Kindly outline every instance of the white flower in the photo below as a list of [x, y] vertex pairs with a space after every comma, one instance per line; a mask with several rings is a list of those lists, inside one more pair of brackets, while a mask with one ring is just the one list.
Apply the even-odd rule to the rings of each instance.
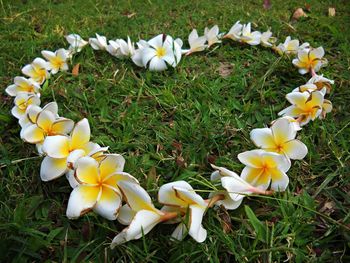
[[58, 119], [58, 107], [56, 102], [51, 102], [47, 104], [42, 108], [36, 104], [32, 104], [27, 107], [25, 114], [19, 121], [20, 127], [21, 125], [22, 130], [29, 125], [35, 124], [36, 123], [38, 114], [43, 110], [46, 110], [51, 111]]
[[40, 105], [40, 99], [37, 95], [28, 93], [26, 92], [19, 92], [15, 98], [14, 101], [15, 106], [12, 108], [11, 112], [13, 116], [20, 120], [21, 119], [25, 117], [26, 112], [27, 108], [31, 105]]
[[262, 190], [266, 190], [271, 182], [271, 189], [278, 191], [284, 191], [288, 185], [289, 179], [286, 173], [289, 169], [291, 164], [289, 160], [283, 155], [272, 152], [267, 152], [263, 150], [251, 150], [238, 154], [238, 159], [247, 166], [241, 171], [241, 177], [249, 183], [258, 188]]
[[51, 110], [50, 108], [46, 108], [41, 110], [36, 117], [35, 123], [27, 126], [21, 130], [21, 138], [25, 141], [29, 143], [33, 143], [34, 144], [43, 142], [46, 136], [58, 135], [62, 135], [67, 134], [73, 129], [74, 123], [72, 120], [64, 118], [57, 118], [55, 114]]
[[251, 32], [251, 23], [249, 23], [244, 25], [243, 24], [242, 33], [242, 34], [240, 38], [241, 41], [250, 45], [259, 45], [260, 43], [261, 33], [258, 31]]
[[52, 71], [51, 72], [51, 74], [55, 74], [59, 71], [66, 71], [68, 70], [68, 66], [67, 61], [69, 57], [69, 51], [66, 50], [61, 48], [54, 52], [49, 51], [45, 50], [41, 52], [44, 57], [48, 62], [47, 64], [48, 66], [48, 70]]
[[231, 28], [229, 31], [223, 38], [227, 38], [231, 39], [235, 41], [240, 41], [242, 32], [243, 25], [239, 23], [241, 22], [239, 21], [237, 21]]
[[23, 93], [38, 94], [36, 95], [40, 96], [40, 90], [41, 88], [39, 84], [31, 79], [27, 79], [23, 77], [18, 76], [14, 78], [14, 84], [8, 86], [5, 91], [6, 91], [7, 94], [11, 96], [16, 96], [19, 94], [17, 93], [25, 92]]
[[[220, 180], [222, 187], [227, 191], [221, 191], [215, 194], [224, 194], [224, 199], [216, 202], [217, 206], [223, 205], [226, 209], [231, 210], [238, 208], [242, 201], [245, 196], [253, 193], [260, 194], [266, 194], [266, 192], [259, 189], [253, 186], [240, 177], [235, 173], [223, 167], [218, 167], [214, 165], [211, 165], [216, 171], [211, 174], [211, 181]], [[213, 197], [212, 193], [209, 197]]]
[[301, 126], [306, 125], [310, 120], [314, 120], [319, 117], [322, 111], [322, 106], [324, 102], [324, 94], [317, 90], [310, 93], [308, 92], [293, 92], [286, 94], [286, 98], [292, 105], [278, 113], [279, 116], [289, 116], [297, 119]]
[[207, 40], [206, 36], [203, 36], [199, 37], [196, 29], [193, 29], [188, 38], [188, 42], [190, 46], [190, 50], [186, 50], [186, 55], [189, 55], [195, 52], [199, 52], [204, 50], [207, 46], [206, 44]]
[[84, 119], [75, 124], [70, 136], [62, 135], [47, 136], [44, 141], [42, 150], [47, 156], [43, 160], [41, 164], [40, 176], [43, 181], [49, 181], [57, 178], [67, 172], [69, 168], [74, 168], [75, 161], [84, 156], [89, 156], [100, 155], [105, 148], [100, 147], [94, 143], [90, 142], [90, 127], [87, 119]]
[[161, 34], [148, 41], [149, 47], [142, 48], [142, 58], [143, 66], [148, 68], [153, 71], [161, 71], [167, 69], [167, 64], [174, 67], [178, 64], [181, 58], [181, 48], [177, 42], [175, 42], [171, 36]]
[[117, 219], [121, 224], [130, 225], [126, 228], [115, 237], [114, 238], [111, 244], [112, 249], [116, 246], [124, 243], [128, 241], [138, 239], [145, 235], [156, 225], [162, 221], [165, 214], [161, 211], [155, 208], [148, 193], [139, 185], [128, 181], [118, 181], [118, 186], [123, 194], [124, 199], [126, 200], [127, 204], [122, 207], [121, 208]]
[[105, 218], [109, 220], [115, 220], [117, 216], [122, 203], [122, 194], [118, 186], [118, 182], [127, 181], [137, 184], [138, 182], [135, 178], [123, 171], [125, 161], [122, 155], [114, 154], [103, 155], [103, 159], [99, 162], [93, 158], [89, 157], [82, 157], [76, 161], [76, 169], [74, 175], [79, 184], [72, 191], [68, 202], [66, 214], [68, 218], [73, 219], [78, 217], [92, 210]]
[[261, 39], [261, 45], [265, 47], [272, 47], [274, 43], [275, 43], [277, 39], [274, 37], [272, 37], [272, 32], [269, 30], [267, 31], [263, 33], [262, 32]]
[[100, 35], [96, 33], [96, 38], [89, 38], [89, 43], [91, 47], [95, 50], [106, 50], [107, 46], [107, 40], [105, 36], [100, 36]]
[[69, 34], [71, 35], [67, 35], [66, 38], [67, 42], [70, 44], [69, 49], [70, 52], [73, 53], [80, 52], [84, 46], [88, 44], [88, 42], [82, 39], [80, 35], [76, 34]]
[[208, 48], [209, 48], [213, 45], [217, 43], [221, 43], [221, 40], [222, 34], [219, 33], [219, 27], [216, 25], [215, 25], [210, 29], [206, 27], [204, 31], [204, 36], [206, 37], [208, 44]]
[[283, 154], [289, 158], [294, 160], [298, 159], [302, 159], [307, 155], [308, 150], [305, 144], [295, 138], [296, 136], [296, 131], [293, 125], [289, 120], [281, 118], [275, 121], [270, 128], [263, 128], [253, 129], [250, 134], [251, 139], [257, 147], [261, 148], [266, 151], [272, 151], [278, 153]]
[[331, 89], [331, 85], [335, 84], [334, 83], [334, 80], [331, 80], [327, 78], [323, 77], [323, 75], [319, 75], [315, 74], [311, 78], [307, 83], [308, 84], [313, 84], [317, 86], [318, 90], [324, 90], [322, 89], [326, 88], [326, 93], [329, 93]]
[[34, 81], [40, 84], [42, 84], [48, 77], [49, 79], [48, 66], [48, 62], [41, 58], [36, 58], [32, 63], [27, 65], [22, 68], [22, 73], [27, 76], [28, 76]]
[[327, 64], [327, 60], [322, 58], [323, 57], [325, 53], [323, 47], [317, 47], [319, 48], [309, 49], [300, 49], [298, 52], [297, 58], [293, 59], [292, 63], [299, 69], [299, 73], [301, 74], [305, 74], [311, 71], [311, 72], [315, 72], [319, 71], [321, 67], [325, 66]]
[[188, 222], [184, 222], [180, 223], [171, 236], [179, 240], [182, 240], [188, 229], [188, 234], [198, 242], [202, 242], [206, 239], [207, 231], [203, 228], [202, 223], [202, 219], [207, 207], [207, 203], [199, 196], [187, 182], [183, 181], [177, 181], [175, 182], [169, 183], [161, 186], [158, 193], [158, 202], [166, 206], [161, 211], [176, 211], [182, 215], [185, 220], [186, 216], [186, 213], [189, 212], [188, 218]]
[[285, 53], [286, 54], [295, 54], [298, 52], [299, 46], [299, 40], [297, 39], [293, 40], [292, 41], [290, 36], [286, 37], [285, 41], [283, 44], [281, 43], [276, 47], [276, 51], [281, 55]]
[[134, 45], [131, 41], [129, 37], [127, 39], [127, 43], [126, 41], [122, 39], [112, 40], [109, 41], [109, 45], [106, 48], [106, 49], [111, 55], [116, 57], [119, 58], [131, 57], [132, 56], [135, 54], [135, 50]]
[[142, 53], [144, 48], [146, 48], [150, 47], [147, 41], [143, 40], [139, 40], [141, 41], [137, 42], [138, 49], [136, 49], [134, 53], [131, 58], [132, 58], [132, 60], [137, 66], [141, 67], [145, 66], [143, 64], [143, 53]]

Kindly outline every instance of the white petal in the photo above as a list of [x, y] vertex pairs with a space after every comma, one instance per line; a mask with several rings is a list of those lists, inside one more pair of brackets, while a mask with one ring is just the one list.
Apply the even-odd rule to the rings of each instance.
[[250, 137], [253, 142], [257, 147], [262, 148], [274, 148], [275, 146], [275, 142], [272, 133], [271, 129], [267, 128], [259, 128], [257, 129], [253, 129], [250, 133]]
[[66, 173], [66, 177], [69, 183], [72, 188], [76, 188], [76, 187], [81, 184], [76, 180], [76, 179], [74, 175], [75, 171], [73, 170], [68, 170]]
[[278, 180], [272, 180], [271, 187], [272, 190], [277, 191], [285, 191], [289, 183], [289, 179], [287, 175], [283, 172], [278, 170], [276, 170], [276, 174], [278, 174], [279, 178]]
[[88, 120], [85, 118], [83, 119], [77, 123], [73, 129], [71, 136], [71, 148], [73, 149], [77, 149], [82, 147], [87, 143], [89, 142], [90, 138], [90, 128]]
[[190, 220], [189, 235], [193, 238], [198, 242], [204, 242], [207, 236], [207, 231], [203, 228], [202, 223], [202, 221], [205, 210], [201, 207], [197, 205], [191, 205], [190, 208]]
[[73, 190], [70, 195], [68, 203], [67, 208], [66, 214], [69, 219], [75, 219], [89, 211], [93, 208], [97, 201], [100, 191], [99, 187], [90, 186], [84, 185], [80, 185], [74, 189]]
[[238, 158], [240, 161], [242, 163], [248, 166], [256, 168], [259, 168], [261, 163], [261, 154], [265, 153], [264, 152], [263, 150], [250, 150], [252, 151], [248, 151], [238, 154]]
[[174, 187], [181, 187], [182, 189], [193, 190], [193, 189], [190, 184], [184, 181], [175, 181], [177, 182], [168, 183], [161, 186], [158, 192], [158, 199], [159, 203], [168, 205], [183, 206], [187, 206], [187, 203], [178, 198], [177, 198], [175, 190], [174, 192]]
[[272, 133], [276, 144], [281, 144], [286, 142], [290, 140], [293, 140], [296, 136], [296, 132], [291, 123], [286, 119], [281, 118], [277, 120], [276, 120], [271, 127]]
[[21, 138], [27, 142], [35, 144], [43, 141], [45, 137], [45, 135], [42, 129], [37, 126], [36, 124], [32, 124], [22, 129], [21, 134]]
[[43, 151], [49, 156], [53, 158], [66, 158], [69, 154], [69, 140], [67, 136], [55, 135], [57, 136], [47, 136], [44, 141], [43, 146]]
[[177, 240], [181, 241], [183, 240], [185, 236], [188, 232], [187, 226], [183, 223], [180, 223], [175, 229], [171, 235], [171, 237]]
[[66, 158], [58, 159], [47, 156], [42, 160], [40, 171], [40, 176], [42, 181], [50, 181], [59, 177], [63, 175], [67, 170], [67, 165]]
[[132, 210], [129, 206], [130, 205], [125, 204], [119, 209], [119, 213], [117, 218], [118, 222], [124, 225], [131, 225], [129, 224], [133, 221], [132, 220], [136, 214], [136, 212]]
[[137, 212], [130, 225], [115, 237], [112, 241], [111, 245], [111, 249], [112, 249], [116, 246], [124, 243], [131, 240], [138, 239], [142, 237], [142, 235], [146, 235], [156, 224], [158, 224], [161, 216], [157, 213], [147, 210], [142, 210], [138, 212]]
[[153, 71], [162, 71], [167, 69], [167, 66], [164, 60], [157, 57], [153, 57], [150, 62], [149, 67], [150, 70]]
[[163, 39], [164, 35], [163, 34], [159, 34], [161, 35], [158, 35], [150, 40], [148, 42], [149, 45], [156, 49], [156, 48], [164, 46], [163, 45]]
[[308, 151], [308, 150], [305, 144], [300, 141], [296, 139], [288, 142], [284, 145], [284, 153], [291, 159], [296, 160], [300, 160], [304, 158], [307, 155]]
[[109, 220], [115, 220], [117, 217], [119, 210], [120, 206], [121, 208], [122, 201], [120, 193], [116, 192], [116, 191], [106, 187], [103, 187], [103, 189], [99, 199], [93, 209], [96, 213], [100, 215]]

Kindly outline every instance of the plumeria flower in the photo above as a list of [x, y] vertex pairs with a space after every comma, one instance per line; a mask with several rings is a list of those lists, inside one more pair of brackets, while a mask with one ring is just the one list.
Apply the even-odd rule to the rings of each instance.
[[313, 84], [317, 86], [318, 90], [323, 90], [321, 89], [326, 88], [327, 93], [330, 93], [331, 88], [332, 87], [330, 86], [334, 84], [334, 80], [331, 80], [327, 78], [323, 77], [323, 75], [320, 75], [314, 74], [307, 83], [308, 84]]
[[[269, 193], [253, 186], [240, 177], [234, 172], [227, 169], [223, 167], [218, 167], [214, 165], [211, 165], [216, 171], [211, 174], [211, 181], [215, 181], [220, 180], [221, 184], [225, 191], [220, 191], [214, 194], [218, 195], [223, 194], [224, 198], [216, 202], [218, 206], [222, 205], [229, 210], [233, 210], [239, 207], [242, 202], [244, 197], [253, 193], [258, 194], [265, 194]], [[213, 198], [213, 193], [208, 197]]]
[[138, 239], [150, 232], [156, 225], [166, 219], [165, 214], [161, 211], [155, 208], [150, 197], [146, 191], [139, 185], [128, 181], [120, 181], [118, 185], [127, 203], [120, 209], [118, 217], [118, 221], [123, 224], [128, 225], [128, 227], [121, 232], [112, 240], [111, 247], [112, 249], [116, 246], [124, 243], [128, 241]]
[[297, 54], [298, 50], [301, 49], [307, 48], [309, 45], [308, 43], [305, 43], [299, 47], [299, 40], [297, 39], [292, 40], [290, 36], [288, 36], [287, 38], [286, 36], [285, 42], [278, 45], [275, 50], [281, 55], [286, 54]]
[[221, 43], [221, 40], [222, 34], [219, 33], [219, 27], [216, 25], [215, 25], [210, 29], [206, 27], [204, 31], [204, 36], [205, 36], [208, 43], [208, 48], [209, 48], [213, 45], [217, 43]]
[[122, 39], [118, 39], [114, 41], [112, 40], [109, 41], [109, 45], [106, 48], [109, 53], [114, 56], [118, 58], [127, 58], [131, 57], [135, 54], [135, 50], [134, 43], [133, 44], [128, 36], [127, 41], [126, 43], [126, 41]]
[[74, 175], [79, 184], [71, 193], [68, 203], [66, 213], [68, 218], [73, 219], [78, 217], [92, 210], [107, 219], [112, 220], [116, 219], [122, 203], [122, 194], [118, 187], [118, 183], [125, 180], [136, 184], [138, 181], [130, 175], [122, 171], [124, 166], [125, 160], [121, 155], [115, 154], [109, 154], [102, 160], [98, 163], [94, 158], [88, 157], [82, 157], [76, 161], [76, 169]]
[[248, 43], [246, 44], [253, 45], [259, 45], [261, 40], [261, 33], [258, 31], [251, 32], [251, 23], [249, 23], [244, 25], [243, 24], [242, 33], [242, 34], [240, 38], [241, 42]]
[[96, 33], [96, 38], [89, 38], [89, 43], [91, 47], [95, 50], [106, 50], [107, 46], [107, 40], [105, 36], [100, 36], [100, 35]]
[[202, 219], [205, 212], [208, 204], [204, 201], [200, 195], [196, 194], [192, 187], [187, 182], [183, 181], [177, 181], [175, 182], [169, 183], [161, 186], [158, 193], [158, 202], [166, 206], [161, 211], [173, 211], [171, 210], [177, 211], [182, 214], [186, 219], [186, 213], [189, 212], [188, 218], [189, 218], [188, 222], [181, 222], [177, 227], [171, 236], [181, 241], [188, 230], [188, 234], [198, 242], [202, 242], [206, 239], [207, 231], [203, 228], [202, 223]]
[[67, 134], [73, 129], [74, 123], [72, 120], [64, 118], [57, 118], [55, 114], [48, 109], [44, 109], [37, 115], [35, 123], [24, 128], [21, 132], [21, 138], [26, 142], [34, 144], [43, 142], [46, 136], [59, 135], [63, 135]]
[[145, 48], [149, 48], [150, 46], [147, 41], [143, 40], [138, 40], [140, 41], [136, 43], [138, 47], [139, 48], [135, 50], [134, 53], [131, 58], [132, 60], [136, 65], [140, 67], [144, 67], [143, 62], [143, 49]]
[[27, 76], [29, 77], [36, 82], [40, 84], [42, 84], [45, 80], [49, 78], [48, 65], [47, 61], [41, 58], [35, 58], [33, 62], [32, 63], [27, 65], [22, 68], [22, 73]]
[[40, 105], [40, 100], [39, 96], [25, 92], [19, 92], [15, 98], [14, 101], [15, 106], [12, 108], [11, 112], [13, 116], [20, 120], [21, 119], [25, 117], [25, 115], [27, 108], [31, 105]]
[[59, 177], [68, 171], [68, 168], [74, 168], [74, 162], [81, 157], [88, 155], [94, 154], [95, 151], [99, 152], [101, 151], [100, 147], [96, 147], [94, 143], [90, 142], [90, 127], [87, 119], [84, 119], [75, 124], [70, 136], [61, 135], [47, 136], [43, 143], [43, 151], [47, 156], [43, 160], [41, 165], [40, 176], [43, 181], [49, 181]]
[[8, 86], [5, 91], [6, 91], [7, 94], [11, 96], [17, 96], [18, 94], [19, 93], [23, 93], [21, 92], [32, 94], [37, 94], [37, 96], [40, 96], [40, 90], [41, 88], [39, 84], [31, 79], [27, 79], [23, 77], [18, 76], [14, 78], [14, 84]]
[[291, 62], [300, 70], [298, 70], [300, 74], [305, 74], [311, 71], [311, 72], [315, 72], [319, 71], [321, 67], [325, 66], [327, 64], [327, 60], [322, 58], [323, 57], [325, 53], [323, 47], [317, 47], [319, 48], [311, 49], [302, 49], [298, 51], [298, 57]]
[[186, 52], [186, 56], [187, 56], [195, 52], [199, 52], [205, 50], [205, 49], [207, 46], [206, 44], [207, 40], [206, 36], [203, 36], [199, 37], [196, 29], [193, 29], [189, 36], [188, 37], [188, 42], [190, 46], [190, 48], [189, 50], [185, 50]]
[[331, 112], [333, 108], [332, 103], [332, 102], [326, 99], [324, 99], [322, 106], [322, 111], [319, 117], [320, 119], [324, 119], [326, 116], [326, 114]]
[[142, 59], [144, 67], [148, 67], [151, 71], [161, 71], [167, 69], [167, 64], [174, 67], [178, 64], [181, 58], [181, 47], [175, 42], [171, 36], [161, 34], [148, 41], [149, 47], [145, 47], [142, 52]]
[[299, 159], [303, 159], [307, 154], [308, 150], [304, 143], [296, 139], [296, 131], [292, 124], [289, 120], [281, 118], [275, 121], [270, 128], [263, 128], [253, 129], [250, 134], [251, 139], [256, 146], [266, 151], [270, 151], [286, 155], [289, 158], [293, 160]]
[[49, 51], [45, 50], [41, 52], [43, 56], [48, 62], [48, 70], [50, 70], [51, 74], [55, 74], [59, 71], [66, 71], [68, 70], [68, 66], [67, 61], [69, 57], [69, 51], [66, 50], [62, 48], [54, 52]]
[[85, 46], [89, 43], [88, 42], [82, 39], [80, 35], [76, 34], [69, 34], [71, 35], [67, 35], [66, 38], [67, 42], [70, 44], [69, 51], [72, 53], [80, 52], [84, 46]]
[[309, 92], [293, 92], [286, 94], [286, 98], [292, 105], [278, 113], [279, 116], [289, 116], [297, 119], [301, 126], [306, 125], [310, 120], [314, 120], [319, 117], [322, 111], [322, 107], [324, 100], [324, 95], [319, 91], [315, 91], [310, 94]]
[[227, 34], [223, 36], [223, 38], [227, 38], [236, 41], [240, 41], [242, 32], [243, 25], [239, 22], [241, 21], [237, 21], [231, 28]]
[[318, 90], [319, 91], [325, 96], [325, 95], [327, 92], [327, 88], [328, 87], [324, 86], [320, 89], [314, 84], [308, 83], [303, 85], [302, 85], [294, 89], [292, 92], [307, 92], [311, 93]]
[[257, 187], [262, 190], [266, 190], [271, 182], [271, 189], [278, 191], [284, 191], [288, 185], [289, 179], [286, 173], [289, 169], [291, 165], [290, 161], [283, 155], [277, 153], [271, 152], [267, 152], [263, 150], [251, 150], [238, 154], [239, 161], [247, 166], [241, 171], [241, 177], [249, 183]]
[[32, 104], [27, 107], [25, 114], [19, 121], [19, 123], [22, 129], [23, 129], [28, 126], [36, 123], [38, 114], [43, 110], [46, 110], [52, 112], [58, 119], [58, 106], [56, 102], [51, 102], [47, 104], [42, 108], [39, 106], [35, 104]]
[[[295, 118], [288, 116], [282, 116], [284, 117], [280, 117], [279, 119], [283, 119], [288, 120], [291, 126], [294, 130], [296, 132], [300, 131], [303, 128], [301, 128], [299, 123]], [[275, 120], [271, 122], [271, 126], [272, 125], [277, 121]]]
[[265, 47], [272, 47], [273, 45], [277, 40], [275, 37], [272, 37], [272, 33], [269, 29], [268, 31], [262, 33], [261, 36], [261, 45]]

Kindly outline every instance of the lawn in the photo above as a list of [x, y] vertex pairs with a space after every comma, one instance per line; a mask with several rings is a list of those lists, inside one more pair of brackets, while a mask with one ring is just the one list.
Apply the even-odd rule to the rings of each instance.
[[[0, 106], [0, 208], [0, 262], [7, 262], [229, 262], [350, 262], [350, 145], [350, 5], [348, 1], [293, 1], [271, 0], [271, 9], [264, 9], [262, 1], [182, 1], [141, 0], [135, 1], [24, 1], [1, 0], [0, 5], [0, 82], [2, 88]], [[246, 23], [251, 21], [255, 30], [266, 31], [269, 27], [281, 43], [289, 35], [315, 47], [324, 46], [329, 65], [320, 71], [325, 77], [336, 80], [330, 95], [334, 110], [325, 119], [311, 122], [299, 133], [299, 138], [308, 146], [309, 152], [304, 161], [294, 161], [289, 173], [290, 183], [286, 191], [269, 196], [247, 197], [237, 210], [227, 211], [222, 208], [209, 210], [202, 223], [209, 233], [205, 242], [197, 243], [189, 236], [182, 242], [169, 240], [174, 226], [159, 225], [143, 238], [122, 245], [113, 250], [108, 249], [111, 239], [124, 228], [115, 221], [108, 221], [93, 213], [86, 214], [77, 220], [69, 220], [65, 214], [67, 203], [71, 189], [64, 176], [49, 183], [41, 182], [39, 175], [41, 157], [37, 156], [34, 146], [24, 143], [19, 136], [20, 129], [16, 119], [9, 114], [14, 102], [4, 91], [25, 64], [40, 56], [41, 49], [54, 50], [68, 46], [63, 36], [74, 32], [86, 39], [98, 32], [109, 39], [130, 37], [133, 41], [149, 39], [158, 34], [165, 33], [181, 38], [187, 46], [187, 36], [194, 27], [202, 34], [205, 27], [217, 24], [226, 33], [237, 20]], [[59, 74], [50, 80], [41, 97], [43, 102], [57, 101], [60, 114], [77, 121], [85, 117], [90, 121], [93, 141], [110, 148], [111, 152], [123, 154], [126, 160], [125, 170], [136, 177], [155, 200], [159, 188], [162, 184], [177, 180], [187, 180], [205, 199], [210, 190], [206, 183], [212, 171], [209, 163], [214, 163], [240, 173], [244, 165], [238, 161], [237, 154], [255, 148], [249, 137], [251, 129], [264, 127], [278, 117], [277, 113], [288, 105], [284, 95], [308, 80], [310, 76], [302, 76], [287, 57], [280, 57], [268, 49], [225, 41], [209, 52], [198, 53], [182, 59], [178, 67], [161, 73], [151, 72], [135, 66], [132, 62], [111, 57], [108, 53], [86, 48], [72, 60], [74, 65], [80, 63], [79, 75]], [[309, 10], [307, 16], [291, 22], [293, 11], [299, 7]], [[328, 16], [328, 7], [335, 7], [336, 16]]]

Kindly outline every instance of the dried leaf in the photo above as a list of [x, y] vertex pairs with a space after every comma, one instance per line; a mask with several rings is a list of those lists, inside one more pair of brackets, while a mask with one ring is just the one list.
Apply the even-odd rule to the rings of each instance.
[[177, 156], [176, 159], [176, 164], [181, 168], [186, 168], [187, 166], [187, 164], [185, 160], [182, 156]]
[[72, 75], [74, 76], [78, 76], [79, 75], [80, 63], [79, 63], [75, 65], [72, 70]]
[[229, 63], [220, 63], [220, 65], [218, 69], [219, 73], [220, 76], [225, 77], [229, 76], [232, 73], [233, 69], [233, 65]]
[[266, 9], [267, 10], [271, 8], [271, 4], [270, 0], [264, 0], [263, 6], [265, 10]]
[[297, 8], [294, 12], [292, 18], [292, 20], [297, 20], [301, 17], [308, 17], [307, 15], [302, 8]]
[[328, 10], [328, 16], [333, 17], [335, 16], [336, 12], [335, 8], [333, 7], [329, 7]]
[[224, 206], [220, 206], [220, 210], [218, 212], [218, 216], [219, 216], [221, 220], [221, 224], [223, 229], [223, 232], [227, 234], [228, 233], [232, 231], [232, 227], [231, 218], [228, 212], [225, 208]]

